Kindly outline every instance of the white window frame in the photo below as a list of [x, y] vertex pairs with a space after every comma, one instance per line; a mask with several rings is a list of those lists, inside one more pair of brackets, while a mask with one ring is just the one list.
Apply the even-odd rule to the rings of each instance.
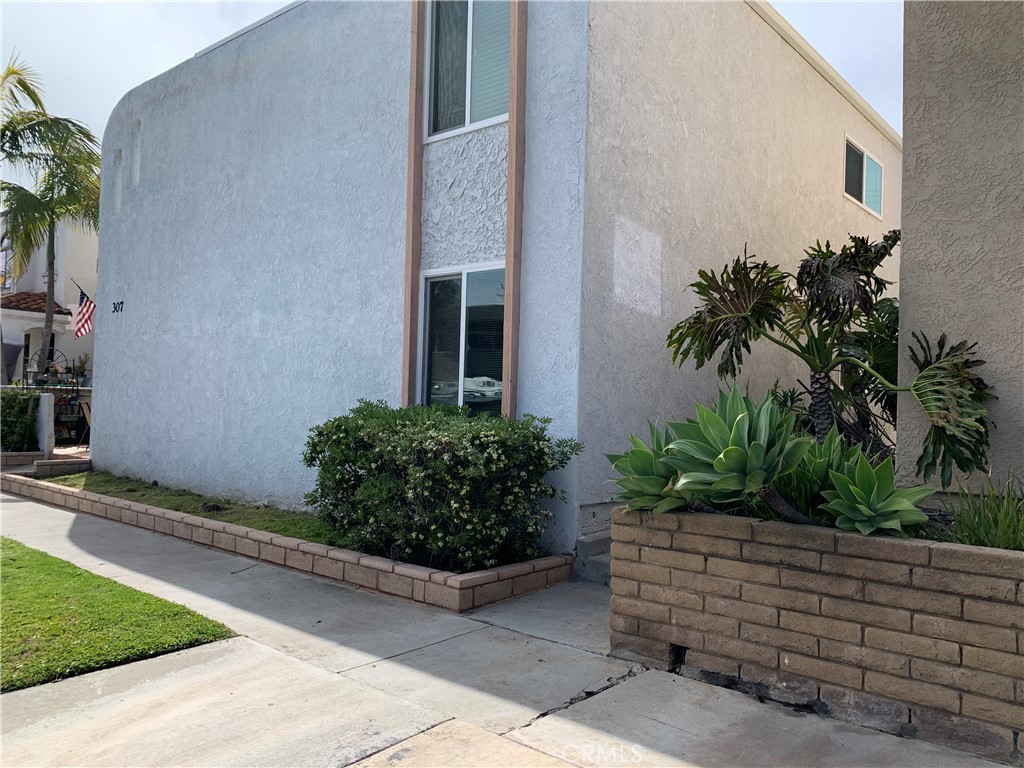
[[417, 404], [425, 404], [427, 382], [425, 380], [424, 352], [427, 344], [426, 307], [427, 303], [426, 286], [430, 279], [460, 277], [461, 281], [459, 373], [458, 406], [464, 405], [465, 342], [467, 310], [467, 275], [472, 272], [491, 271], [506, 268], [505, 261], [501, 260], [482, 263], [422, 270], [420, 274], [418, 324], [420, 330], [417, 357]]
[[[880, 206], [881, 210], [885, 211], [885, 203], [884, 186], [886, 173], [884, 164], [875, 156], [864, 148], [864, 145], [846, 133], [843, 148], [843, 164], [842, 185], [843, 196], [877, 219], [882, 220], [882, 214], [873, 210], [862, 201], [858, 200], [846, 192], [846, 144], [850, 144], [863, 154], [864, 158], [869, 158], [878, 164], [882, 171], [882, 182]], [[862, 165], [861, 179], [862, 183], [862, 191], [866, 192], [866, 161]]]
[[433, 36], [435, 0], [427, 0], [427, 21], [425, 35], [425, 47], [424, 76], [425, 90], [423, 123], [424, 129], [423, 143], [427, 144], [495, 125], [508, 122], [509, 112], [476, 122], [470, 122], [472, 76], [473, 24], [473, 13], [476, 0], [468, 0], [466, 70], [465, 125], [434, 134], [430, 134], [431, 113]]

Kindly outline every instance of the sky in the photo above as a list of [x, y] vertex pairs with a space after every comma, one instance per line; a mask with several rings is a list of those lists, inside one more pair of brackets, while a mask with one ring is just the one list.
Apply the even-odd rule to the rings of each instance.
[[[101, 136], [112, 109], [124, 93], [241, 28], [288, 4], [279, 0], [195, 1], [104, 1], [0, 0], [0, 54], [5, 65], [14, 50], [43, 77], [46, 106], [51, 113], [76, 118]], [[781, 0], [771, 3], [898, 132], [902, 134], [902, 2], [833, 2]]]

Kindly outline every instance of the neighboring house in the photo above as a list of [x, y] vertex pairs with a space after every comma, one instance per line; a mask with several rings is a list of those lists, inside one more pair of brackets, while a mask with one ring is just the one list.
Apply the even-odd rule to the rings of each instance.
[[[908, 339], [911, 331], [922, 331], [934, 342], [944, 331], [952, 342], [977, 342], [976, 355], [986, 363], [979, 370], [998, 399], [990, 401], [992, 480], [1001, 484], [1012, 473], [1024, 480], [1024, 4], [1015, 2], [926, 3], [908, 2], [905, 6], [904, 118], [907, 148], [903, 166], [904, 246], [901, 263], [901, 338]], [[929, 422], [908, 396], [901, 395], [898, 417], [897, 462], [908, 483]], [[905, 348], [900, 363], [901, 376], [908, 384], [916, 370]], [[976, 472], [975, 483], [986, 479]]]
[[[296, 507], [314, 480], [299, 459], [310, 426], [347, 411], [361, 398], [406, 402], [462, 402], [474, 408], [552, 417], [551, 433], [582, 439], [586, 452], [554, 480], [569, 497], [546, 534], [552, 548], [571, 549], [578, 535], [608, 528], [612, 486], [604, 453], [618, 450], [651, 419], [683, 418], [720, 386], [713, 369], [673, 368], [664, 337], [695, 305], [686, 287], [701, 269], [718, 269], [745, 249], [794, 269], [806, 247], [820, 237], [840, 244], [852, 233], [876, 237], [899, 225], [901, 139], [769, 5], [748, 3], [538, 2], [525, 6], [480, 0], [431, 4], [332, 2], [297, 3], [126, 94], [104, 131], [100, 307], [122, 306], [122, 312], [100, 312], [93, 459], [98, 467], [201, 491]], [[767, 349], [757, 349], [744, 373], [754, 392], [807, 373]]]
[[[98, 236], [63, 222], [57, 227], [55, 245], [55, 310], [53, 327], [54, 349], [65, 356], [69, 365], [85, 354], [93, 357], [94, 333], [76, 339], [71, 317], [79, 303], [80, 292], [75, 282], [94, 300], [96, 295]], [[24, 379], [27, 362], [44, 348], [43, 331], [46, 303], [46, 250], [44, 245], [33, 254], [28, 270], [15, 282], [11, 275], [9, 262], [5, 262], [0, 278], [0, 316], [5, 344], [23, 344], [22, 358], [16, 366], [14, 380]]]

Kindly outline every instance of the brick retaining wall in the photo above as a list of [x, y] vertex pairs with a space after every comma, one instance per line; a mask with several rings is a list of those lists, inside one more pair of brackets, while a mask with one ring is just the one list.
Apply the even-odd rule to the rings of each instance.
[[492, 569], [459, 574], [404, 563], [214, 520], [84, 491], [16, 475], [5, 474], [0, 477], [0, 489], [6, 492], [162, 533], [206, 546], [311, 573], [350, 585], [374, 590], [460, 612], [536, 591], [568, 579], [572, 571], [573, 556], [557, 555]]
[[1024, 713], [1024, 553], [928, 541], [860, 536], [833, 530], [719, 515], [679, 514], [654, 515], [616, 510], [613, 516], [611, 654], [793, 704], [798, 704], [857, 724], [968, 750], [992, 759], [1020, 763]]

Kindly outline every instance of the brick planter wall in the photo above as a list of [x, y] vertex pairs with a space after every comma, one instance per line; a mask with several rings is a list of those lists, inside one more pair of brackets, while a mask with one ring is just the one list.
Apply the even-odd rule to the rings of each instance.
[[572, 572], [573, 555], [556, 555], [492, 569], [460, 574], [409, 564], [214, 520], [93, 493], [17, 475], [0, 475], [0, 490], [10, 493], [176, 537], [209, 547], [325, 577], [353, 586], [370, 589], [455, 611], [462, 612], [542, 589], [568, 579]]
[[862, 536], [839, 531], [719, 515], [677, 514], [653, 515], [618, 510], [613, 514], [611, 654], [819, 711], [853, 723], [968, 750], [992, 759], [1020, 764], [1024, 714], [1024, 553], [960, 545]]

